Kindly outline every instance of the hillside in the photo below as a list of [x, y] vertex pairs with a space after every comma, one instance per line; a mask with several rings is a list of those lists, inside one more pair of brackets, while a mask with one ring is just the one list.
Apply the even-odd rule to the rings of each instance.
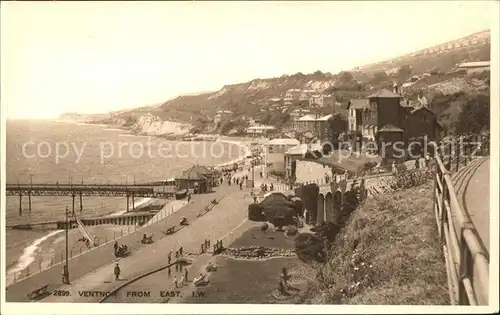
[[[288, 89], [311, 89], [319, 93], [334, 94], [337, 102], [345, 105], [349, 99], [365, 97], [377, 89], [392, 87], [393, 82], [405, 83], [413, 74], [419, 76], [419, 80], [409, 89], [410, 98], [415, 98], [417, 94], [451, 94], [460, 92], [471, 93], [485, 89], [487, 79], [473, 81], [464, 74], [452, 71], [458, 63], [469, 61], [478, 61], [489, 60], [490, 48], [490, 32], [486, 31], [390, 60], [357, 68], [352, 71], [337, 74], [323, 73], [319, 71], [309, 74], [298, 73], [274, 78], [258, 79], [243, 83], [226, 85], [218, 91], [180, 96], [157, 105], [111, 113], [112, 118], [99, 121], [122, 124], [125, 120], [129, 125], [149, 112], [158, 119], [190, 123], [204, 130], [218, 110], [231, 110], [235, 117], [256, 117], [270, 122], [287, 120], [283, 118], [269, 118], [273, 109], [271, 99], [282, 97]], [[274, 116], [282, 115], [281, 111]], [[293, 110], [297, 105], [288, 109]], [[423, 77], [424, 72], [427, 76]]]

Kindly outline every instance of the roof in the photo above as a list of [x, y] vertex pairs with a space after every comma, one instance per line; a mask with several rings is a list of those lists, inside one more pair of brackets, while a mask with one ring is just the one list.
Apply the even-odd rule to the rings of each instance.
[[298, 146], [294, 147], [291, 148], [286, 151], [285, 154], [290, 155], [304, 155], [309, 151], [319, 151], [323, 150], [321, 144], [316, 143], [314, 144], [299, 144]]
[[352, 108], [357, 109], [369, 108], [369, 100], [367, 99], [353, 99], [348, 102], [348, 106], [347, 107], [348, 109], [352, 107]]
[[373, 98], [402, 98], [402, 96], [386, 89], [383, 89], [367, 97], [368, 99]]
[[307, 114], [309, 115], [306, 115], [298, 119], [298, 121], [315, 121], [316, 119], [317, 118], [313, 115]]
[[273, 126], [268, 126], [262, 125], [264, 126], [256, 126], [248, 127], [247, 130], [273, 130], [277, 128]]
[[290, 89], [285, 92], [301, 92], [301, 90], [299, 89]]
[[483, 67], [490, 67], [490, 61], [480, 61], [478, 62], [471, 62], [463, 63], [458, 66], [460, 68], [466, 68]]
[[208, 169], [207, 167], [198, 165], [194, 165], [186, 170], [184, 170], [182, 174], [178, 177], [178, 179], [182, 179], [201, 180], [205, 180], [213, 174], [213, 171]]
[[412, 114], [417, 112], [421, 110], [425, 110], [433, 114], [433, 115], [437, 115], [427, 107], [425, 106], [420, 106], [416, 108], [411, 111]]
[[301, 112], [308, 113], [311, 111], [307, 109], [296, 109], [292, 111], [295, 112]]
[[327, 121], [332, 117], [334, 116], [331, 114], [324, 116], [317, 119], [315, 120], [320, 121]]
[[300, 144], [300, 143], [297, 139], [287, 138], [276, 138], [267, 142], [266, 145], [287, 145], [285, 146], [291, 145], [295, 146]]
[[369, 162], [374, 162], [378, 163], [383, 159], [379, 156], [374, 156], [363, 154], [362, 153], [359, 157], [352, 154], [350, 156], [347, 150], [343, 156], [348, 156], [340, 160], [338, 155], [336, 154], [329, 156], [324, 156], [314, 161], [324, 165], [333, 166], [335, 169], [344, 171], [345, 170], [356, 172], [364, 167], [364, 163]]
[[377, 131], [382, 132], [404, 132], [404, 130], [393, 125], [389, 124], [386, 124], [388, 125], [384, 125], [380, 130]]

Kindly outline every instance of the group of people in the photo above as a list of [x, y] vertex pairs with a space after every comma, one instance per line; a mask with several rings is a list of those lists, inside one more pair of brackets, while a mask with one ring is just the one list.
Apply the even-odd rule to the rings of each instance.
[[210, 247], [210, 241], [209, 239], [205, 239], [203, 243], [201, 245], [201, 252], [200, 252], [201, 254], [205, 253], [208, 248]]
[[127, 251], [127, 246], [123, 244], [121, 245], [119, 245], [117, 241], [115, 241], [114, 246], [114, 254], [116, 257], [120, 257], [119, 256]]
[[[175, 254], [175, 258], [177, 259], [183, 256], [183, 248], [182, 246], [177, 250], [176, 250]], [[172, 251], [169, 251], [167, 258], [168, 260], [168, 264], [170, 265], [172, 261]]]
[[[174, 278], [173, 283], [175, 288], [180, 288], [178, 287], [182, 286], [189, 281], [188, 278], [188, 272], [187, 268], [186, 268], [181, 276], [180, 281], [178, 281], [177, 276], [174, 276]], [[169, 270], [169, 276], [170, 274], [170, 267]]]
[[274, 187], [273, 183], [270, 183], [269, 187], [266, 183], [262, 183], [260, 186], [262, 192], [267, 192], [268, 190], [270, 191], [274, 191]]

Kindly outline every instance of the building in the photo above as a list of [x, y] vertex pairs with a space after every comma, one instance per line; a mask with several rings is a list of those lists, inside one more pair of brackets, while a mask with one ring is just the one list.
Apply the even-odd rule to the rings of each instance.
[[307, 152], [320, 151], [321, 153], [322, 149], [321, 144], [317, 143], [312, 144], [301, 144], [297, 146], [291, 148], [286, 151], [284, 155], [285, 173], [285, 179], [290, 179], [294, 177], [296, 173], [296, 161], [305, 157]]
[[310, 114], [311, 114], [311, 111], [307, 109], [294, 109], [290, 114], [290, 115], [294, 120], [299, 118], [305, 115]]
[[301, 92], [301, 90], [299, 89], [291, 89], [287, 91], [286, 92], [283, 99], [285, 103], [286, 102], [295, 102], [300, 100]]
[[309, 101], [310, 97], [317, 93], [315, 90], [307, 89], [305, 89], [305, 90], [301, 90], [299, 98], [300, 101]]
[[332, 107], [336, 104], [335, 97], [332, 95], [315, 94], [310, 97], [309, 101], [309, 105], [312, 106], [317, 106], [321, 108], [326, 107]]
[[[427, 136], [430, 141], [439, 139], [441, 136], [442, 127], [437, 121], [437, 117], [431, 110], [427, 108], [427, 103], [425, 99], [419, 98], [419, 104], [417, 108], [414, 108], [402, 100], [402, 96], [397, 93], [397, 85], [392, 92], [386, 89], [384, 89], [367, 97], [367, 100], [351, 100], [348, 105], [349, 111], [349, 130], [362, 135], [364, 139], [367, 138], [377, 141], [379, 152], [382, 147], [382, 143], [393, 143], [399, 141], [407, 143], [409, 139], [418, 137]], [[391, 147], [384, 148], [386, 160], [391, 160], [393, 156]]]
[[368, 99], [353, 99], [348, 102], [347, 110], [348, 108], [348, 131], [352, 133], [357, 132], [362, 132], [362, 126], [363, 128], [362, 119], [363, 111], [369, 109], [369, 103]]
[[274, 126], [262, 125], [255, 125], [257, 126], [252, 126], [246, 129], [246, 133], [250, 135], [250, 136], [261, 137], [268, 137], [274, 135], [277, 131], [277, 130]]
[[478, 62], [469, 62], [460, 64], [457, 68], [460, 69], [465, 69], [467, 72], [467, 74], [474, 73], [478, 73], [486, 71], [490, 71], [490, 61], [480, 61]]
[[318, 114], [308, 114], [304, 116], [294, 120], [293, 125], [293, 130], [298, 133], [310, 133], [311, 137], [315, 137], [321, 140], [326, 140], [327, 135], [327, 131], [329, 127], [329, 119], [333, 116], [332, 114], [320, 117]]
[[220, 110], [218, 111], [217, 111], [215, 116], [214, 117], [214, 123], [217, 124], [223, 121], [227, 121], [233, 114], [233, 112], [228, 110]]
[[263, 147], [264, 159], [264, 166], [265, 168], [264, 173], [266, 174], [271, 171], [281, 172], [285, 173], [284, 155], [287, 150], [300, 144], [298, 140], [289, 138], [276, 138], [264, 143]]
[[215, 175], [214, 171], [204, 166], [197, 165], [193, 165], [193, 166], [183, 171], [181, 175], [175, 178], [176, 188], [179, 190], [184, 189], [191, 190], [195, 193], [203, 193], [210, 192], [213, 186], [215, 186]]

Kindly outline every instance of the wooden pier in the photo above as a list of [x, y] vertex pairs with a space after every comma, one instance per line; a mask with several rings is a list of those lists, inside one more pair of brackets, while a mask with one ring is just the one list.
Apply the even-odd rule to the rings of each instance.
[[29, 212], [31, 212], [31, 196], [49, 197], [60, 196], [72, 196], [72, 214], [75, 215], [75, 198], [78, 196], [80, 200], [80, 212], [83, 212], [83, 197], [127, 197], [127, 213], [129, 210], [129, 199], [132, 198], [132, 208], [135, 209], [135, 197], [144, 198], [158, 198], [165, 199], [175, 197], [176, 190], [174, 182], [169, 181], [142, 184], [126, 185], [122, 185], [110, 184], [106, 185], [88, 184], [21, 184], [6, 184], [6, 196], [19, 196], [19, 215], [22, 215], [22, 196], [28, 196], [29, 204]]

